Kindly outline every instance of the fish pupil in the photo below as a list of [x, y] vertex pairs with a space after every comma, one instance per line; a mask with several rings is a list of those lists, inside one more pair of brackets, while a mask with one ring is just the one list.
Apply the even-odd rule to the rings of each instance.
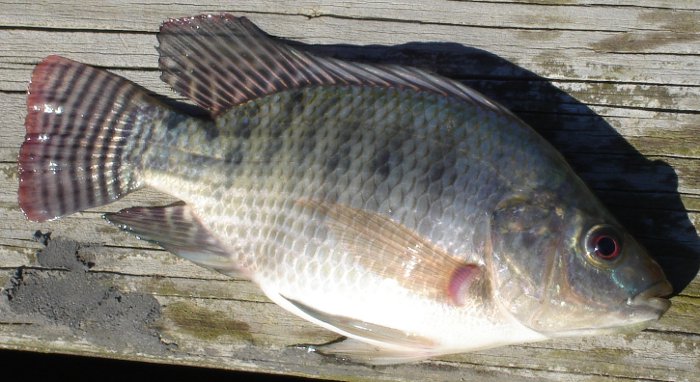
[[614, 259], [619, 253], [619, 247], [616, 240], [610, 236], [602, 235], [596, 239], [595, 246], [595, 252], [599, 257], [607, 260]]

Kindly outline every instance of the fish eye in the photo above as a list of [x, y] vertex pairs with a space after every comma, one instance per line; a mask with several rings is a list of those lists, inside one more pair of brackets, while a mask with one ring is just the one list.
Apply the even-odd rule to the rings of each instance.
[[615, 262], [619, 259], [622, 252], [622, 236], [614, 227], [607, 225], [598, 225], [593, 227], [587, 232], [585, 240], [586, 252], [588, 257], [595, 265], [604, 266], [608, 266]]

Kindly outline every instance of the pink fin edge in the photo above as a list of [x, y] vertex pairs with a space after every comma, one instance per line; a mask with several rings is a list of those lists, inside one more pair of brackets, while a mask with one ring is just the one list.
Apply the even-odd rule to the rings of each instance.
[[41, 122], [41, 116], [45, 99], [42, 89], [46, 87], [55, 69], [62, 63], [72, 63], [73, 61], [57, 55], [50, 55], [40, 61], [34, 69], [28, 86], [26, 107], [27, 113], [25, 119], [25, 137], [18, 156], [18, 169], [19, 177], [18, 200], [19, 206], [27, 219], [38, 222], [46, 221], [53, 218], [47, 211], [37, 207], [37, 189], [39, 185], [36, 166], [36, 155], [41, 143], [39, 135], [45, 132], [46, 128]]
[[39, 133], [44, 131], [39, 121], [38, 117], [41, 113], [35, 107], [42, 104], [44, 99], [40, 90], [45, 87], [53, 72], [59, 64], [72, 64], [76, 62], [58, 55], [50, 55], [39, 62], [33, 70], [27, 93], [28, 94], [27, 103], [27, 115], [25, 119], [25, 128], [27, 133]]
[[229, 21], [244, 20], [249, 21], [246, 17], [242, 16], [235, 16], [229, 13], [207, 13], [193, 16], [189, 16], [178, 18], [171, 18], [166, 20], [161, 24], [160, 29], [162, 31], [169, 28], [174, 27], [178, 27], [187, 26], [195, 22], [206, 19], [219, 19], [224, 22]]

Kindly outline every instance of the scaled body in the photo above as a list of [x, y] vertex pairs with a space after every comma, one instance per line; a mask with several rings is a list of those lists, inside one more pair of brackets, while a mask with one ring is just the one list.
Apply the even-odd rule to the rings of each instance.
[[[234, 265], [261, 285], [274, 301], [283, 304], [285, 297], [339, 316], [354, 317], [424, 337], [454, 349], [458, 342], [477, 348], [526, 339], [545, 338], [500, 313], [482, 292], [469, 295], [457, 311], [449, 299], [446, 287], [432, 288], [426, 285], [451, 276], [449, 267], [436, 269], [433, 277], [414, 271], [422, 260], [420, 252], [412, 259], [391, 261], [368, 246], [361, 257], [341, 243], [356, 232], [328, 229], [327, 217], [307, 205], [311, 201], [377, 213], [420, 235], [463, 263], [486, 264], [483, 249], [487, 211], [518, 190], [513, 182], [568, 188], [562, 181], [557, 154], [549, 150], [531, 150], [542, 144], [541, 138], [520, 127], [516, 118], [446, 97], [414, 91], [342, 86], [312, 88], [282, 92], [249, 102], [221, 115], [216, 122], [218, 133], [193, 156], [190, 138], [183, 134], [165, 146], [171, 150], [158, 156], [175, 165], [144, 169], [143, 182], [185, 200], [222, 243], [236, 243], [227, 249]], [[527, 163], [540, 163], [516, 179], [501, 176]]]

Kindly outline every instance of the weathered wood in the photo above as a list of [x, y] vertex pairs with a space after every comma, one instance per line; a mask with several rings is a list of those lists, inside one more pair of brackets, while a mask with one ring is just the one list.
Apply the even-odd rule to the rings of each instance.
[[[209, 1], [190, 4], [63, 1], [3, 2], [0, 6], [0, 106], [4, 124], [0, 128], [0, 293], [0, 348], [93, 355], [105, 357], [310, 376], [344, 380], [393, 380], [576, 381], [607, 380], [694, 381], [700, 374], [700, 238], [700, 18], [698, 1], [653, 0], [536, 2], [523, 0], [403, 2], [379, 1]], [[16, 203], [16, 156], [24, 135], [25, 91], [33, 66], [46, 55], [58, 54], [112, 70], [160, 94], [181, 100], [158, 79], [155, 33], [162, 19], [225, 10], [249, 17], [268, 33], [299, 41], [312, 51], [351, 59], [421, 66], [465, 82], [511, 108], [555, 145], [614, 213], [657, 257], [677, 290], [671, 310], [648, 330], [627, 335], [566, 339], [450, 356], [415, 364], [375, 368], [327, 360], [292, 346], [301, 343], [322, 343], [336, 336], [296, 317], [269, 302], [253, 284], [208, 271], [116, 230], [101, 219], [101, 213], [135, 205], [163, 205], [174, 199], [151, 190], [142, 190], [115, 203], [41, 225], [26, 221]], [[32, 238], [36, 230], [52, 233], [48, 249]], [[22, 300], [30, 289], [38, 302]]]

